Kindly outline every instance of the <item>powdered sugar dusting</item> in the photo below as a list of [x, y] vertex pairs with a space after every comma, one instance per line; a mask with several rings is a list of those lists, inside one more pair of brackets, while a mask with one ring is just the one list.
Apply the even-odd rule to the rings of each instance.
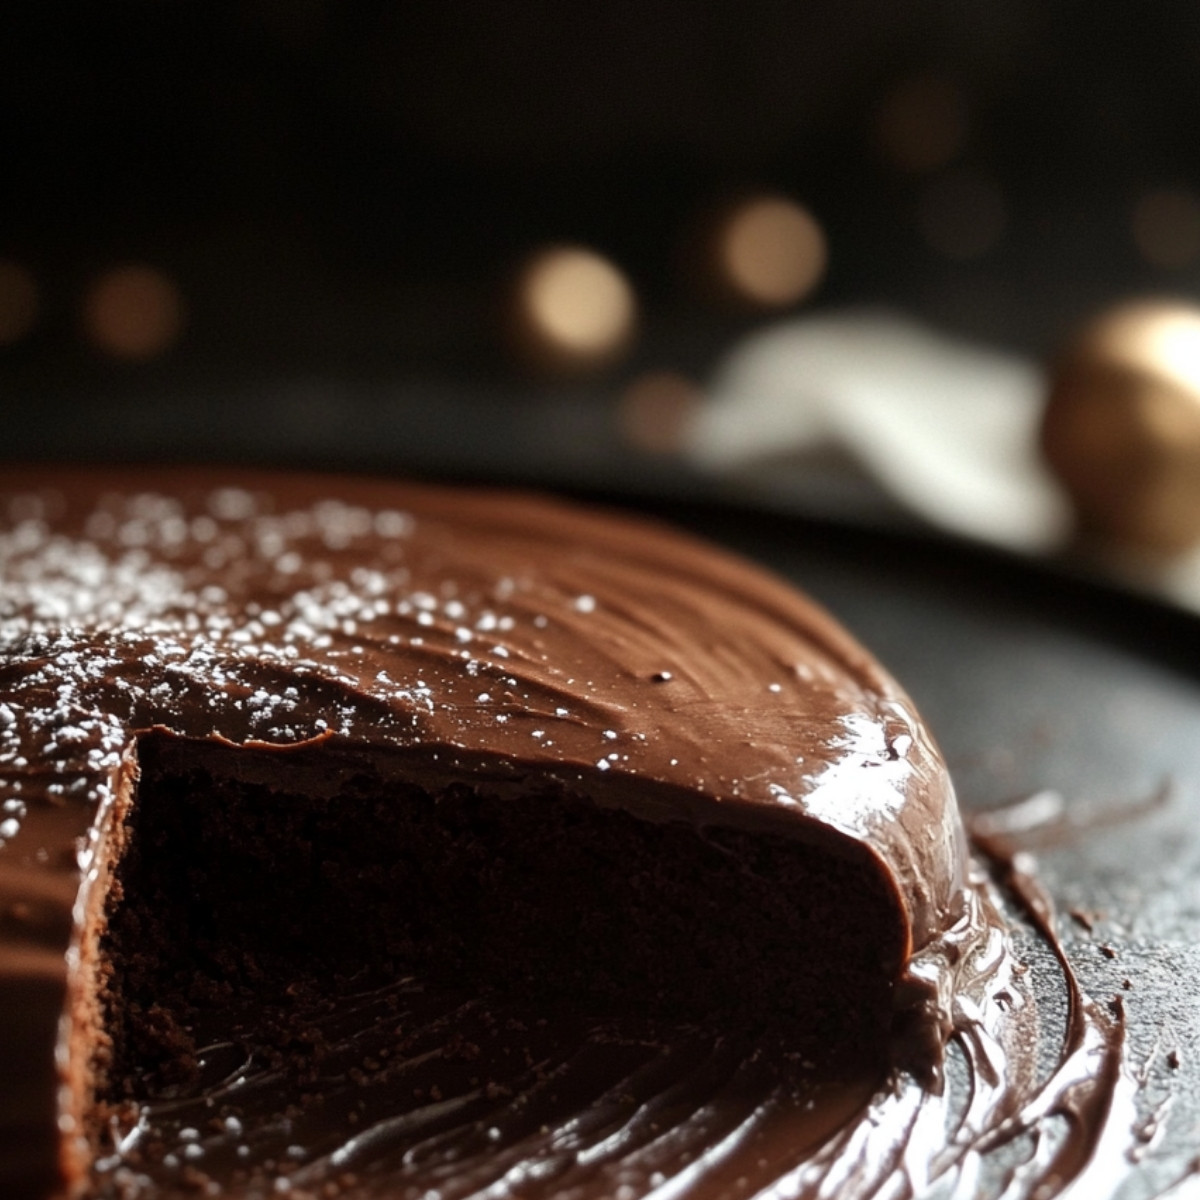
[[[261, 496], [242, 488], [218, 488], [190, 517], [177, 498], [149, 493], [105, 495], [72, 535], [50, 526], [44, 513], [63, 504], [61, 497], [18, 495], [7, 502], [8, 528], [0, 529], [0, 557], [5, 574], [0, 597], [0, 666], [10, 699], [0, 705], [0, 794], [17, 792], [30, 769], [26, 747], [38, 746], [40, 772], [54, 776], [43, 790], [49, 796], [95, 792], [115, 770], [132, 730], [160, 723], [184, 699], [198, 700], [220, 716], [225, 735], [278, 743], [301, 741], [333, 730], [349, 735], [359, 712], [363, 681], [354, 670], [337, 669], [343, 641], [387, 614], [404, 614], [407, 571], [401, 557], [384, 569], [331, 561], [367, 538], [409, 538], [417, 523], [407, 512], [376, 512], [330, 499], [296, 511], [275, 514]], [[382, 673], [368, 692], [428, 709], [433, 695], [424, 683], [398, 684]], [[285, 665], [291, 679], [313, 678], [328, 686], [316, 704], [303, 702], [297, 685], [281, 686], [272, 664]], [[0, 843], [16, 837], [23, 810], [6, 810], [0, 822]]]
[[[593, 543], [587, 518], [564, 540], [554, 512], [524, 502], [463, 504], [461, 495], [348, 485], [340, 497], [284, 483], [274, 492], [257, 483], [196, 489], [194, 475], [164, 493], [113, 472], [108, 491], [59, 493], [39, 486], [0, 501], [0, 800], [44, 801], [103, 800], [134, 739], [146, 731], [281, 747], [332, 738], [391, 751], [413, 749], [451, 772], [487, 767], [516, 775], [537, 763], [566, 786], [597, 773], [662, 779], [742, 801], [806, 794], [820, 765], [852, 756], [843, 727], [826, 712], [830, 698], [873, 721], [875, 708], [837, 659], [807, 639], [803, 619], [793, 628], [701, 555], [664, 574], [653, 536], [644, 547], [632, 530], [629, 555], [602, 537]], [[753, 749], [754, 770], [726, 769], [709, 745], [714, 716], [718, 736]], [[20, 844], [27, 814], [0, 811], [0, 847]], [[892, 768], [898, 798], [922, 761], [907, 755]]]
[[[49, 493], [14, 496], [7, 503], [8, 526], [0, 529], [0, 678], [7, 698], [0, 705], [0, 798], [17, 796], [36, 773], [45, 798], [80, 796], [94, 801], [104, 793], [136, 731], [164, 725], [187, 735], [286, 745], [326, 736], [388, 730], [393, 744], [420, 740], [424, 720], [436, 711], [471, 710], [475, 732], [463, 721], [462, 744], [480, 740], [480, 710], [495, 724], [568, 712], [559, 693], [544, 695], [553, 668], [531, 659], [520, 628], [546, 629], [547, 613], [525, 607], [526, 579], [505, 574], [461, 591], [452, 574], [423, 572], [417, 587], [409, 556], [420, 523], [411, 513], [324, 499], [287, 511], [275, 511], [271, 497], [240, 487], [220, 487], [189, 507], [176, 497], [149, 492], [107, 493], [76, 523], [52, 521], [68, 500]], [[0, 812], [0, 845], [17, 838], [26, 806]], [[563, 593], [561, 606], [574, 614], [594, 611], [591, 594]], [[404, 677], [367, 663], [379, 647], [391, 649]], [[178, 729], [175, 714], [192, 713], [188, 729]], [[422, 662], [437, 665], [433, 681], [422, 676]], [[28, 747], [38, 748], [37, 766], [30, 765]], [[554, 744], [540, 728], [533, 740]]]

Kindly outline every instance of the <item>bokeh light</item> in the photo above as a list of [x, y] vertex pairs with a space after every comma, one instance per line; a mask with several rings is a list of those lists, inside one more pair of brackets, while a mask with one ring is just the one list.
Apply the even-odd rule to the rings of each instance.
[[965, 170], [952, 170], [939, 175], [926, 184], [918, 198], [917, 223], [922, 238], [934, 252], [948, 259], [965, 262], [983, 257], [999, 243], [1007, 224], [1007, 216], [1003, 197], [997, 185], [988, 176]]
[[774, 192], [742, 192], [700, 209], [685, 230], [680, 243], [682, 276], [686, 287], [709, 302], [733, 312], [763, 312], [786, 308], [807, 299], [824, 279], [830, 256], [824, 228], [808, 208], [793, 198]]
[[112, 357], [132, 361], [144, 361], [161, 355], [178, 340], [184, 326], [184, 304], [178, 287], [166, 274], [154, 267], [138, 264], [127, 264], [109, 270], [95, 281], [85, 297], [83, 319], [85, 336], [93, 346]]
[[22, 265], [14, 261], [0, 259], [0, 346], [13, 345], [25, 338], [36, 325], [40, 308], [40, 301], [38, 285], [32, 273]]
[[1172, 270], [1184, 268], [1200, 260], [1200, 196], [1185, 188], [1160, 188], [1146, 191], [1135, 204], [1132, 219], [1132, 233], [1134, 241], [1143, 259], [1152, 266]]
[[923, 75], [904, 80], [888, 94], [878, 109], [876, 135], [880, 154], [888, 165], [913, 174], [934, 170], [948, 165], [961, 150], [966, 140], [969, 126], [968, 107], [961, 89], [946, 79]]
[[749, 198], [730, 207], [717, 228], [714, 247], [714, 268], [725, 291], [740, 302], [762, 308], [782, 308], [800, 302], [814, 290], [826, 270], [828, 252], [823, 228], [806, 208], [784, 196], [766, 195]]
[[637, 303], [633, 287], [615, 264], [595, 251], [582, 246], [557, 246], [542, 249], [530, 258], [517, 275], [506, 316], [514, 351], [529, 367], [553, 373], [582, 373], [602, 367], [617, 359], [630, 344], [636, 327]]
[[692, 380], [674, 371], [661, 370], [643, 373], [630, 381], [620, 396], [617, 414], [618, 427], [625, 444], [644, 453], [664, 455], [679, 452], [686, 426], [701, 401], [701, 390]]

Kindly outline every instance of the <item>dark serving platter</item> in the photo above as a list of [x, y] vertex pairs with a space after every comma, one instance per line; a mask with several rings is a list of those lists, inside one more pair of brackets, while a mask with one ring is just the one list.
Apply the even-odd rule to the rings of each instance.
[[[1108, 1175], [1112, 1195], [1132, 1197], [1200, 1192], [1200, 1179], [1191, 1175], [1200, 1151], [1200, 620], [1181, 610], [1051, 564], [1027, 560], [935, 536], [787, 516], [734, 506], [675, 502], [637, 506], [758, 560], [808, 591], [835, 613], [902, 681], [934, 729], [950, 764], [964, 811], [977, 815], [1035, 797], [1021, 810], [1035, 817], [1015, 841], [1035, 855], [1037, 874], [1056, 901], [1058, 936], [1083, 987], [1100, 1003], [1121, 995], [1126, 1029], [1126, 1064], [1136, 1109], [1126, 1149]], [[1047, 1012], [1063, 1006], [1061, 978], [1034, 970], [1033, 983]], [[1045, 950], [1029, 940], [1024, 949], [1033, 961]]]

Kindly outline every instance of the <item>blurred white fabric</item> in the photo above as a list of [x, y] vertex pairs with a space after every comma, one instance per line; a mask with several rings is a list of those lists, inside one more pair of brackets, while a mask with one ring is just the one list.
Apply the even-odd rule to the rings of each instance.
[[953, 532], [1030, 553], [1060, 548], [1070, 529], [1070, 503], [1041, 462], [1036, 433], [1045, 392], [1045, 376], [1035, 364], [1020, 357], [946, 337], [901, 316], [875, 310], [808, 317], [782, 323], [746, 339], [726, 358], [685, 435], [684, 456], [703, 469], [749, 476], [785, 459], [802, 471], [806, 455], [816, 461], [833, 450], [851, 459], [908, 510]]

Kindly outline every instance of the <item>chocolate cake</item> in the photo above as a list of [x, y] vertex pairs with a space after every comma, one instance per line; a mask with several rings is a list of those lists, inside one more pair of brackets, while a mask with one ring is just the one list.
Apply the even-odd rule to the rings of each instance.
[[619, 1008], [740, 1028], [783, 1030], [808, 1052], [887, 1056], [901, 1028], [944, 1037], [930, 981], [909, 966], [964, 914], [966, 854], [952, 789], [940, 755], [905, 695], [873, 658], [804, 596], [744, 561], [656, 525], [521, 495], [338, 478], [221, 471], [28, 469], [6, 471], [0, 492], [0, 1195], [49, 1195], [85, 1181], [104, 1111], [195, 1071], [194, 1016], [242, 1003], [283, 1004], [300, 990], [345, 991], [417, 977], [599, 1014]]

